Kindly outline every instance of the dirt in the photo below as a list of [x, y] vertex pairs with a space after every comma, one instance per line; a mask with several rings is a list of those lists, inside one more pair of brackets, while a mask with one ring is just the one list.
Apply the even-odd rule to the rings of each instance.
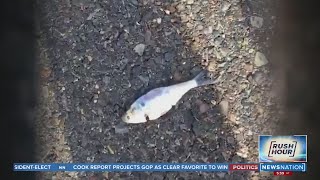
[[[273, 111], [272, 101], [268, 93], [271, 87], [268, 66], [254, 67], [254, 52], [261, 51], [268, 57], [268, 38], [272, 33], [273, 16], [268, 16], [270, 6], [261, 1], [185, 1], [125, 0], [91, 1], [80, 0], [72, 1], [68, 0], [60, 1], [38, 1], [40, 19], [39, 26], [39, 50], [42, 94], [39, 104], [38, 132], [39, 136], [39, 162], [48, 162], [190, 162], [222, 163], [227, 162], [257, 162], [257, 135], [269, 131], [276, 120], [271, 119]], [[154, 88], [178, 83], [192, 78], [203, 69], [214, 64], [211, 68], [214, 75], [222, 74], [224, 78], [221, 84], [193, 89], [184, 96], [174, 109], [158, 120], [146, 124], [130, 125], [122, 124], [120, 118], [131, 103], [142, 94]], [[190, 173], [178, 172], [156, 173], [139, 172], [125, 173], [60, 172], [39, 174], [39, 178], [60, 179], [75, 179], [79, 178], [106, 179], [248, 179], [258, 174], [246, 173], [214, 173], [200, 172]], [[249, 26], [251, 14], [263, 17], [264, 22], [260, 30]], [[270, 120], [270, 125], [264, 126], [266, 120]], [[191, 11], [195, 17], [189, 16]]]

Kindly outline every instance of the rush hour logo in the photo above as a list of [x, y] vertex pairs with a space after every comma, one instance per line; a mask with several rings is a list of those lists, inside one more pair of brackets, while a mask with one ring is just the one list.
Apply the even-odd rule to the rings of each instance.
[[283, 154], [284, 155], [288, 155], [288, 157], [294, 157], [296, 149], [297, 143], [297, 141], [292, 141], [292, 143], [279, 143], [276, 141], [271, 141], [268, 154], [268, 157], [273, 157], [275, 155], [279, 155]]
[[307, 136], [305, 135], [282, 136], [266, 136], [263, 135], [259, 136], [259, 161], [262, 162], [306, 162], [307, 160]]

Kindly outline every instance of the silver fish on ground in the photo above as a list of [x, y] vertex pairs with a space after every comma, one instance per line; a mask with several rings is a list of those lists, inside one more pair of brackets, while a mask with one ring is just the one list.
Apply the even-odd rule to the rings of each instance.
[[155, 120], [168, 112], [182, 97], [185, 94], [190, 90], [197, 87], [217, 83], [220, 79], [214, 80], [207, 77], [207, 71], [203, 70], [194, 78], [188, 81], [173, 85], [170, 86], [157, 88], [150, 91], [136, 100], [130, 107], [130, 108], [122, 117], [122, 121], [129, 123], [144, 123], [150, 120]]

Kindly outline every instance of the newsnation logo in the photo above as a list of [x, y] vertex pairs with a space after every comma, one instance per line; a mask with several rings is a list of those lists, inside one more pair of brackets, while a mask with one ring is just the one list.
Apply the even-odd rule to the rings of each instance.
[[260, 135], [259, 138], [259, 161], [262, 162], [307, 162], [307, 136], [305, 135], [280, 136], [278, 136]]

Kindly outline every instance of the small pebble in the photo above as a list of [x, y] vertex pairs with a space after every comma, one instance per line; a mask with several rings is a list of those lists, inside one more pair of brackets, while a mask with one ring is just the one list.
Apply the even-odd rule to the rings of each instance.
[[224, 13], [225, 12], [231, 7], [231, 3], [227, 2], [228, 1], [224, 1], [221, 9]]
[[227, 137], [227, 142], [230, 144], [234, 144], [235, 140], [234, 137]]
[[44, 86], [42, 89], [42, 94], [44, 98], [48, 98], [49, 97], [49, 93], [48, 86]]
[[128, 127], [119, 125], [117, 126], [115, 126], [115, 133], [120, 134], [128, 133], [129, 131]]
[[187, 4], [190, 5], [192, 5], [194, 2], [194, 0], [187, 0]]
[[217, 172], [219, 173], [216, 173], [219, 178], [224, 178], [226, 173], [222, 172]]
[[170, 6], [169, 9], [170, 13], [174, 13], [176, 10], [176, 8], [174, 6]]
[[197, 30], [200, 30], [198, 31], [203, 30], [204, 27], [202, 25], [198, 25], [197, 28]]
[[253, 75], [253, 80], [259, 85], [260, 85], [266, 80], [265, 77], [264, 73], [260, 72], [255, 72]]
[[215, 70], [217, 66], [217, 64], [213, 61], [211, 61], [210, 63], [209, 61], [208, 70], [212, 72], [215, 71]]
[[204, 103], [202, 103], [199, 108], [200, 114], [206, 113], [210, 108], [208, 104]]
[[250, 18], [250, 22], [251, 26], [255, 27], [256, 28], [261, 28], [263, 25], [263, 18], [256, 16], [251, 16]]
[[253, 65], [251, 64], [245, 64], [244, 68], [246, 71], [247, 72], [251, 73], [253, 70]]
[[222, 48], [221, 47], [220, 52], [222, 56], [222, 57], [226, 57], [230, 52], [231, 51], [227, 48]]
[[157, 18], [156, 20], [158, 24], [161, 24], [162, 20], [161, 18]]
[[254, 63], [257, 67], [260, 67], [265, 65], [268, 64], [268, 61], [265, 55], [264, 54], [260, 52], [256, 52]]
[[221, 111], [223, 115], [227, 116], [228, 115], [228, 111], [229, 105], [228, 101], [224, 100], [222, 101], [221, 101], [219, 105], [220, 105]]
[[209, 35], [213, 33], [213, 29], [212, 26], [209, 26], [208, 28], [204, 30], [204, 34], [207, 35]]
[[183, 11], [185, 9], [185, 5], [183, 4], [178, 4], [180, 5], [176, 6], [176, 9], [179, 11]]
[[143, 44], [139, 44], [135, 46], [134, 51], [140, 56], [142, 56], [144, 52], [145, 48], [145, 45]]
[[91, 56], [87, 56], [87, 57], [90, 63], [93, 59]]
[[177, 72], [175, 72], [173, 77], [175, 81], [180, 81], [182, 78], [181, 73]]

